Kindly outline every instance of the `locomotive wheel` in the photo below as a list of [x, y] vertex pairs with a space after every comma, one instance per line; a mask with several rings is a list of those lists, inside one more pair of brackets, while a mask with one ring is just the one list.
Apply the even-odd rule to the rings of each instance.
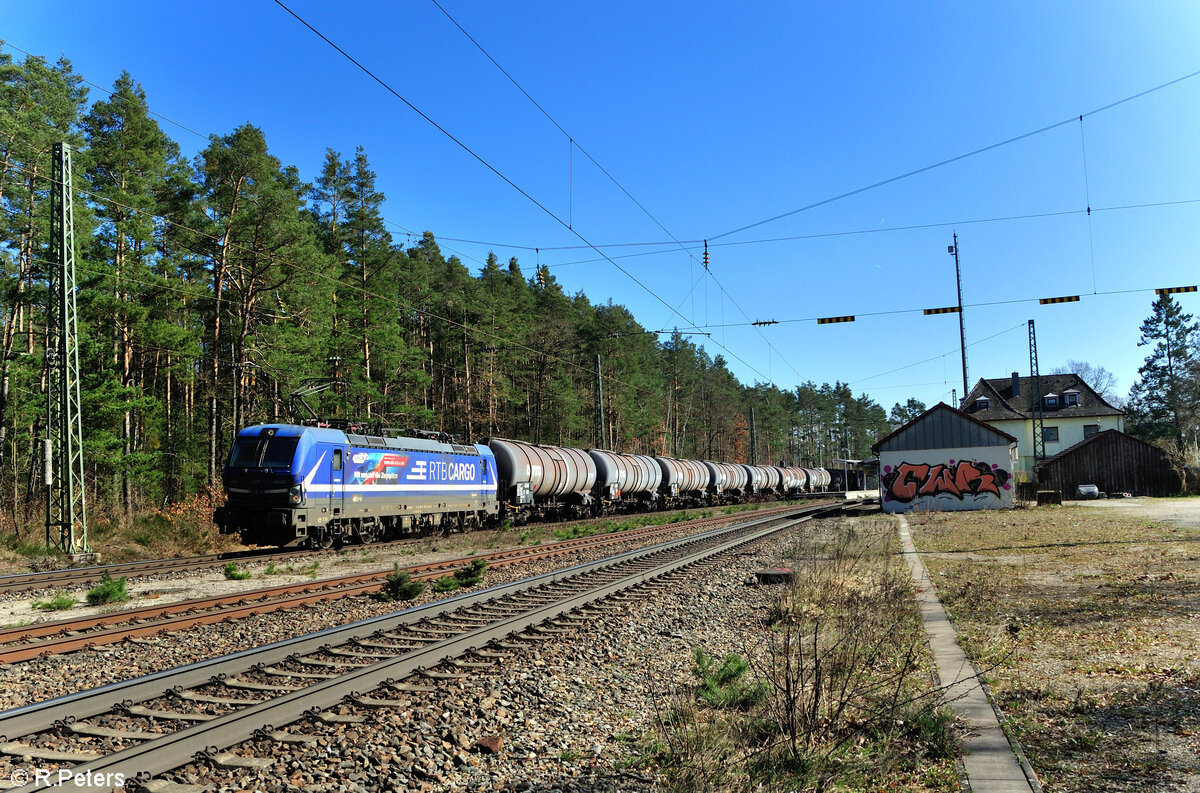
[[382, 537], [383, 533], [383, 528], [377, 518], [364, 518], [360, 523], [357, 530], [358, 538], [364, 543], [371, 543], [379, 541]]
[[327, 550], [333, 547], [335, 538], [332, 531], [328, 526], [320, 529], [314, 534], [309, 534], [309, 544], [312, 549], [317, 550]]

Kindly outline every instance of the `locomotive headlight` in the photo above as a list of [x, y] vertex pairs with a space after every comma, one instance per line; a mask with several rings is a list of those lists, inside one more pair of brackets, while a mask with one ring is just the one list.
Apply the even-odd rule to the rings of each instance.
[[293, 486], [289, 489], [289, 502], [294, 505], [298, 505], [302, 503], [303, 498], [302, 485], [298, 484]]

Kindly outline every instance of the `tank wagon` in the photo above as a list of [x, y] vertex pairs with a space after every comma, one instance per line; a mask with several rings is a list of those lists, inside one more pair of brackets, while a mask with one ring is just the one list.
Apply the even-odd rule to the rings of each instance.
[[804, 470], [808, 478], [807, 492], [811, 493], [822, 492], [826, 492], [831, 482], [831, 477], [828, 471], [823, 468], [806, 468]]
[[579, 517], [591, 514], [597, 475], [596, 463], [585, 451], [573, 448], [530, 444], [512, 440], [493, 438], [486, 441], [495, 457], [499, 478], [499, 492], [505, 517], [520, 523], [537, 516], [551, 519]]
[[664, 503], [673, 507], [695, 506], [707, 503], [708, 490], [712, 478], [709, 469], [700, 461], [663, 457], [656, 457], [655, 459], [662, 472], [660, 494]]
[[702, 464], [709, 470], [710, 478], [709, 493], [717, 503], [735, 503], [743, 499], [747, 478], [746, 473], [741, 466], [720, 462], [706, 461]]
[[434, 438], [358, 434], [352, 425], [347, 428], [262, 423], [239, 431], [222, 472], [227, 504], [215, 510], [214, 519], [223, 533], [239, 533], [245, 543], [296, 546], [328, 547], [340, 542], [370, 542], [411, 532], [472, 529], [494, 520], [498, 507], [495, 457], [487, 446], [460, 444]]
[[588, 451], [597, 469], [596, 492], [596, 512], [602, 514], [615, 511], [654, 508], [659, 498], [659, 489], [662, 479], [662, 470], [653, 457], [642, 455], [628, 455], [610, 451], [593, 449]]

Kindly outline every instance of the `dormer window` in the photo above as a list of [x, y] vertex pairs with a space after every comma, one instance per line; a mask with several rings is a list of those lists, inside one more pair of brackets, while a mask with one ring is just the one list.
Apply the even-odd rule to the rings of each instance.
[[1064, 407], [1079, 406], [1079, 392], [1075, 390], [1068, 390], [1063, 393], [1063, 403]]
[[1045, 408], [1057, 408], [1059, 403], [1058, 402], [1058, 394], [1046, 394], [1043, 399]]
[[990, 405], [990, 400], [987, 398], [978, 398], [975, 402], [975, 410], [985, 410], [989, 409]]

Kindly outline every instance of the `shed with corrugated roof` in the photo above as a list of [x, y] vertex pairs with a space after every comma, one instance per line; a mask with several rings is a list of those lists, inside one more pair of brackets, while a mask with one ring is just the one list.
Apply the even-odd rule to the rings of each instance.
[[1012, 508], [1014, 486], [1013, 475], [1017, 460], [1017, 438], [944, 403], [940, 403], [878, 441], [871, 449], [879, 456], [881, 501], [884, 512], [929, 511]]

